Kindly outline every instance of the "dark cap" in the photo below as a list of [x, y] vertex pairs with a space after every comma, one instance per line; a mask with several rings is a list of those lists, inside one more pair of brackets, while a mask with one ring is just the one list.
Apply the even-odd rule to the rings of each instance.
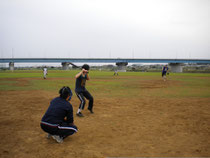
[[59, 93], [61, 98], [66, 99], [69, 95], [71, 99], [72, 93], [71, 89], [67, 86], [65, 86], [63, 87], [59, 90]]
[[90, 65], [84, 64], [82, 67], [82, 69], [89, 70], [90, 67], [88, 66]]

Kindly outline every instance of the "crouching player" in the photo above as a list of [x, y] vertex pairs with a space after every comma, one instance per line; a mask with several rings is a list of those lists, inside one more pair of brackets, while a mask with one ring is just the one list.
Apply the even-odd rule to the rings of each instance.
[[60, 96], [55, 98], [50, 102], [50, 106], [48, 108], [41, 121], [41, 128], [48, 134], [47, 137], [48, 138], [52, 137], [54, 139], [59, 143], [62, 143], [64, 138], [69, 137], [67, 136], [74, 134], [76, 131], [77, 133], [77, 128], [74, 124], [73, 112], [73, 108], [71, 104], [68, 102], [70, 101], [72, 96], [72, 92], [70, 88], [68, 87], [64, 87], [59, 90], [59, 92]]

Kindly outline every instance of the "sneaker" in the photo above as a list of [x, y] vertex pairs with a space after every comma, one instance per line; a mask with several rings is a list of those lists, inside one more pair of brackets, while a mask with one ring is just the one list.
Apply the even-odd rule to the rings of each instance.
[[48, 133], [46, 137], [48, 139], [49, 139], [53, 136], [52, 135]]
[[89, 110], [91, 114], [95, 113], [91, 110]]
[[91, 110], [93, 109], [88, 109], [92, 115], [94, 112]]
[[58, 143], [62, 143], [63, 142], [63, 138], [58, 135], [52, 135], [52, 138], [56, 140]]
[[79, 113], [75, 114], [80, 117], [84, 117], [84, 116], [80, 111]]

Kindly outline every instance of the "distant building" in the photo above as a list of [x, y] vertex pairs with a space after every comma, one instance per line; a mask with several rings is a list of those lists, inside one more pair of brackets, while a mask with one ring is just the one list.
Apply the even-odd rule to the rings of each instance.
[[6, 68], [7, 66], [7, 64], [5, 63], [0, 63], [0, 68]]

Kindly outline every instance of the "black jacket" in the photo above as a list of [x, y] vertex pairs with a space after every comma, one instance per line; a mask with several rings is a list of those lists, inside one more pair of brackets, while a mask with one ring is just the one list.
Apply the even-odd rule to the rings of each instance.
[[[57, 97], [58, 98], [54, 98], [50, 103], [50, 105], [48, 109], [42, 119], [43, 122], [45, 122], [53, 124], [62, 124], [62, 122], [73, 123], [73, 108], [71, 104], [63, 98]], [[65, 122], [64, 119], [66, 116], [67, 118], [67, 119]]]

